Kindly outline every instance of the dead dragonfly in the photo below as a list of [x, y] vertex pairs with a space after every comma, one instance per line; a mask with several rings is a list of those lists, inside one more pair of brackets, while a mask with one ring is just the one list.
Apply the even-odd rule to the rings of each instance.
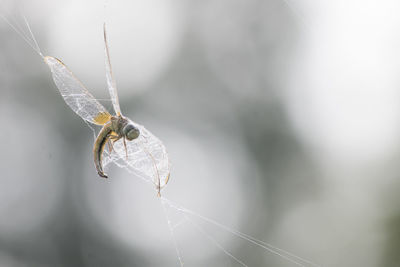
[[[168, 182], [170, 175], [170, 166], [167, 152], [165, 147], [162, 142], [145, 128], [122, 115], [120, 108], [118, 94], [115, 80], [113, 76], [106, 32], [106, 27], [105, 22], [103, 26], [105, 49], [106, 78], [109, 92], [115, 113], [115, 115], [111, 115], [93, 96], [65, 65], [62, 61], [54, 57], [43, 55], [26, 19], [24, 18], [31, 37], [25, 35], [23, 30], [16, 25], [13, 25], [7, 18], [3, 17], [6, 22], [39, 54], [50, 69], [55, 83], [66, 103], [70, 108], [84, 120], [88, 122], [102, 127], [94, 143], [93, 154], [95, 166], [99, 176], [105, 178], [109, 177], [103, 172], [103, 156], [105, 145], [108, 144], [110, 149], [106, 164], [113, 162], [120, 167], [125, 168], [147, 181], [152, 181], [156, 188], [160, 197], [160, 191]], [[122, 143], [118, 141], [122, 139]]]

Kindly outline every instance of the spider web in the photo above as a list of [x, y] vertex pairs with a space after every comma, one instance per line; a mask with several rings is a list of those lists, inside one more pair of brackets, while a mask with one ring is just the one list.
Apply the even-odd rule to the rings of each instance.
[[[170, 163], [167, 151], [162, 142], [142, 125], [130, 121], [139, 129], [140, 133], [138, 138], [131, 141], [126, 141], [126, 150], [122, 140], [119, 140], [113, 144], [111, 152], [104, 150], [106, 155], [103, 160], [103, 165], [107, 166], [113, 163], [119, 167], [124, 169], [148, 183], [152, 183], [155, 187], [156, 191], [159, 192], [168, 182], [170, 171]], [[95, 139], [96, 137], [96, 131], [86, 120], [85, 123], [92, 129]]]
[[[243, 240], [250, 245], [258, 247], [267, 252], [273, 255], [281, 258], [291, 263], [295, 266], [308, 267], [306, 266], [320, 267], [316, 263], [256, 238], [218, 222], [213, 219], [198, 213], [175, 202], [160, 195], [160, 201], [171, 236], [171, 241], [174, 248], [179, 266], [185, 266], [185, 259], [180, 247], [176, 236], [176, 232], [178, 228], [185, 224], [191, 225], [194, 231], [198, 232], [205, 237], [211, 244], [217, 248], [239, 266], [248, 266], [245, 259], [241, 259], [236, 256], [226, 248], [210, 233], [195, 220], [197, 220], [223, 231]], [[140, 137], [127, 143], [128, 158], [126, 158], [125, 149], [122, 141], [115, 142], [113, 152], [105, 151], [106, 155], [103, 162], [105, 166], [113, 163], [117, 166], [128, 171], [147, 183], [153, 184], [158, 192], [167, 184], [170, 170], [170, 165], [166, 149], [162, 142], [145, 128], [141, 125], [134, 123], [139, 129], [141, 133]], [[84, 122], [92, 129], [94, 138], [96, 138], [96, 130], [86, 121]], [[171, 216], [172, 212], [179, 216]]]
[[[160, 199], [168, 224], [180, 266], [184, 266], [185, 262], [175, 236], [176, 230], [184, 224], [190, 224], [194, 230], [199, 232], [202, 235], [207, 238], [209, 242], [217, 248], [239, 266], [248, 266], [245, 259], [241, 259], [235, 255], [221, 244], [218, 240], [203, 227], [198, 222], [209, 225], [220, 230], [228, 233], [236, 237], [245, 241], [249, 245], [256, 246], [269, 253], [293, 264], [293, 266], [300, 266], [305, 267], [309, 266], [318, 267], [322, 266], [309, 260], [283, 249], [249, 235], [225, 225], [211, 218], [205, 216], [182, 206], [162, 196]], [[171, 218], [169, 210], [175, 212], [179, 215], [175, 223]]]
[[[104, 167], [113, 163], [117, 166], [128, 171], [147, 183], [153, 184], [158, 193], [168, 182], [170, 170], [170, 164], [167, 151], [162, 142], [142, 125], [132, 122], [140, 131], [140, 135], [137, 139], [126, 142], [126, 151], [122, 140], [115, 142], [112, 151], [103, 151], [106, 155], [103, 161]], [[229, 227], [201, 214], [195, 212], [164, 197], [160, 197], [160, 201], [167, 221], [179, 265], [184, 267], [184, 257], [175, 236], [175, 232], [181, 225], [190, 224], [194, 230], [199, 232], [208, 239], [210, 243], [216, 247], [234, 262], [241, 266], [248, 266], [245, 259], [241, 259], [237, 257], [201, 226], [195, 219], [200, 220], [204, 223], [231, 234], [245, 241], [249, 244], [261, 248], [265, 251], [284, 259], [296, 266], [320, 266], [308, 260], [239, 231]], [[5, 21], [43, 58], [41, 51], [30, 29], [28, 22], [24, 19], [30, 34], [24, 32], [23, 28], [18, 24], [8, 20], [2, 16]], [[93, 132], [94, 140], [96, 139], [96, 130], [87, 120], [83, 120]], [[171, 211], [177, 212], [179, 220], [175, 222], [171, 217]]]

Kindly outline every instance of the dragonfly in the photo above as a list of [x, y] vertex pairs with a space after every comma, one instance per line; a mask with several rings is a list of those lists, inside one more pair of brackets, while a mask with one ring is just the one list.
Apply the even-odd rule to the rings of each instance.
[[[120, 107], [117, 88], [112, 69], [106, 27], [106, 22], [103, 25], [105, 64], [107, 85], [110, 97], [115, 114], [111, 114], [85, 87], [82, 83], [61, 60], [51, 56], [44, 56], [41, 51], [28, 22], [25, 17], [25, 23], [30, 33], [30, 37], [25, 35], [23, 31], [4, 17], [3, 17], [10, 26], [39, 54], [50, 69], [52, 76], [54, 82], [65, 102], [69, 107], [87, 123], [101, 126], [101, 129], [97, 135], [93, 147], [93, 158], [95, 167], [99, 176], [103, 178], [109, 178], [103, 168], [111, 162], [122, 168], [124, 168], [146, 181], [154, 184], [159, 196], [161, 196], [161, 189], [168, 183], [170, 175], [170, 164], [167, 150], [161, 141], [143, 126], [122, 115]], [[104, 148], [107, 144], [109, 148], [109, 152]]]

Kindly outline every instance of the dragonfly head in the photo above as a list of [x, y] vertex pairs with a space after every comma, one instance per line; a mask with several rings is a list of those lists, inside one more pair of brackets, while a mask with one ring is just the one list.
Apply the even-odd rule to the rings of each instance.
[[140, 133], [139, 129], [132, 124], [130, 122], [123, 127], [122, 131], [125, 137], [130, 141], [139, 137]]

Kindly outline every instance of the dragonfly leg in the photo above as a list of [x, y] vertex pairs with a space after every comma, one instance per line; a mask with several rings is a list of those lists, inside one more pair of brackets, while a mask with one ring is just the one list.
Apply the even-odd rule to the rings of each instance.
[[[123, 138], [123, 142], [125, 150], [126, 158], [127, 160], [128, 158], [128, 154], [127, 150], [126, 141], [125, 137], [122, 137], [118, 135], [111, 133], [108, 136], [109, 140], [108, 138], [108, 142], [109, 148], [111, 145], [110, 153], [112, 148], [113, 150], [113, 144], [122, 138]], [[112, 139], [112, 143], [111, 141]]]
[[110, 139], [114, 140], [114, 142], [119, 140], [121, 137], [118, 135], [111, 132], [108, 136]]
[[119, 136], [112, 133], [111, 132], [108, 136], [109, 139], [108, 140], [107, 145], [108, 143], [109, 152], [112, 153], [110, 152], [114, 151], [113, 146], [113, 144], [121, 138], [120, 136], [119, 138]]
[[128, 154], [127, 149], [125, 135], [123, 138], [123, 142], [126, 154], [126, 160], [128, 160]]
[[112, 139], [108, 139], [107, 143], [110, 155], [112, 152], [113, 150], [114, 152], [113, 148], [113, 144], [111, 140]]

